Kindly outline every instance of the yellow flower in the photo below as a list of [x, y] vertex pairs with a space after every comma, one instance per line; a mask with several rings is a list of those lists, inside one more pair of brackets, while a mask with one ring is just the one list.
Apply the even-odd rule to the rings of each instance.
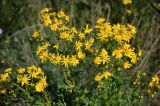
[[126, 44], [126, 43], [122, 45], [123, 52], [125, 53], [125, 51], [126, 51], [130, 48], [130, 44]]
[[105, 18], [98, 18], [97, 22], [95, 23], [99, 24], [103, 23], [105, 20]]
[[133, 55], [135, 55], [134, 50], [130, 48], [129, 49], [123, 50], [124, 55], [130, 58], [132, 58]]
[[47, 26], [52, 24], [52, 20], [50, 19], [50, 15], [46, 14], [44, 16], [43, 14], [41, 21], [43, 25], [47, 27]]
[[112, 77], [112, 73], [108, 71], [105, 72], [101, 75], [107, 79], [111, 77]]
[[73, 66], [77, 66], [79, 64], [79, 60], [75, 57], [77, 56], [73, 56], [70, 58], [70, 62]]
[[91, 37], [90, 36], [89, 41], [92, 45], [94, 43], [94, 39], [95, 38]]
[[17, 82], [20, 83], [21, 83], [22, 87], [24, 84], [28, 85], [30, 80], [30, 77], [26, 76], [28, 75], [21, 76], [23, 75], [19, 75], [17, 78]]
[[122, 0], [122, 3], [125, 5], [132, 4], [132, 0]]
[[111, 36], [112, 27], [111, 27], [110, 23], [106, 23], [101, 26], [99, 27], [102, 28], [98, 31], [97, 35], [98, 37], [97, 38], [101, 41], [107, 41], [110, 36]]
[[96, 75], [95, 80], [98, 81], [99, 81], [103, 78], [100, 74], [100, 73]]
[[37, 38], [39, 36], [40, 32], [41, 31], [34, 31], [33, 35], [32, 36], [33, 38]]
[[128, 27], [132, 36], [133, 35], [136, 33], [136, 27], [132, 25], [128, 24]]
[[61, 55], [57, 54], [56, 56], [55, 54], [55, 57], [53, 61], [54, 64], [60, 64], [61, 60], [62, 60]]
[[96, 57], [94, 60], [94, 62], [97, 66], [98, 65], [101, 63], [101, 58], [100, 57]]
[[71, 39], [70, 37], [71, 35], [70, 34], [66, 32], [62, 32], [61, 34], [60, 32], [60, 38], [64, 40], [68, 40], [72, 41], [73, 36]]
[[7, 92], [5, 88], [0, 88], [0, 94], [5, 94]]
[[72, 27], [71, 29], [71, 33], [76, 34], [79, 32], [75, 29], [77, 28]]
[[85, 47], [86, 50], [90, 50], [90, 49], [92, 45], [92, 43], [88, 41], [87, 41], [84, 43]]
[[25, 68], [20, 68], [16, 71], [21, 74], [25, 72]]
[[66, 17], [65, 16], [65, 14], [63, 10], [62, 10], [60, 11], [59, 11], [57, 15], [59, 19], [60, 18]]
[[81, 32], [78, 34], [78, 35], [80, 39], [84, 39], [85, 38], [85, 34]]
[[0, 74], [0, 83], [2, 80], [2, 82], [6, 81], [9, 76], [9, 73], [3, 73], [5, 74]]
[[132, 65], [133, 64], [130, 64], [127, 60], [125, 63], [124, 61], [123, 67], [126, 69], [130, 68]]
[[100, 53], [101, 62], [104, 64], [109, 62], [110, 60], [109, 55], [108, 57], [108, 52], [103, 48]]
[[131, 61], [134, 65], [137, 61], [137, 55], [135, 53], [131, 58]]
[[65, 19], [68, 23], [70, 19], [70, 17], [69, 16], [65, 16]]
[[51, 23], [50, 27], [52, 31], [57, 31], [58, 27], [58, 24], [56, 23], [52, 24]]
[[49, 9], [47, 8], [45, 8], [40, 11], [41, 14], [48, 13], [49, 11]]
[[36, 67], [37, 66], [32, 66], [27, 68], [29, 69], [27, 71], [32, 78], [37, 78], [40, 73], [41, 73], [41, 69]]
[[159, 78], [156, 74], [153, 78], [152, 76], [152, 81], [157, 84], [159, 83]]
[[153, 81], [152, 83], [151, 81], [149, 84], [150, 87], [153, 87], [154, 85]]
[[5, 71], [5, 73], [9, 73], [10, 74], [12, 70], [11, 68], [7, 68]]
[[88, 34], [93, 30], [89, 28], [87, 23], [86, 28], [84, 28], [84, 33], [86, 34]]
[[139, 57], [142, 56], [142, 50], [139, 50], [138, 55]]
[[70, 64], [70, 60], [68, 54], [65, 58], [65, 56], [62, 57], [62, 63], [67, 69], [69, 64]]
[[48, 56], [49, 56], [48, 51], [44, 51], [40, 53], [39, 56], [40, 59], [43, 64], [46, 60], [47, 62]]
[[117, 60], [118, 59], [121, 59], [123, 55], [122, 54], [122, 50], [121, 49], [117, 49], [113, 51], [112, 56], [115, 56]]
[[100, 58], [102, 59], [101, 60], [103, 64], [108, 63], [110, 60], [109, 56], [104, 56]]
[[108, 52], [103, 48], [100, 53], [100, 55], [101, 57], [108, 56]]
[[81, 50], [82, 44], [79, 40], [78, 43], [76, 40], [75, 47], [76, 51]]
[[83, 59], [85, 56], [85, 55], [81, 50], [77, 52], [77, 56], [79, 59]]
[[45, 88], [43, 84], [43, 83], [40, 82], [36, 84], [35, 87], [36, 92], [43, 92]]
[[47, 80], [46, 82], [47, 78], [43, 76], [40, 80], [40, 84], [41, 82], [44, 86], [45, 88], [47, 85]]
[[47, 85], [46, 78], [47, 77], [42, 77], [38, 83], [36, 83], [35, 88], [36, 92], [43, 92]]

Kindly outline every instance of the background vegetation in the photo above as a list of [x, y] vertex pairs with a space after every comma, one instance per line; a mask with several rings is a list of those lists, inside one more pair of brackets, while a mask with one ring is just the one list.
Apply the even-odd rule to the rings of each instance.
[[[138, 69], [142, 72], [146, 72], [147, 74], [151, 76], [156, 73], [159, 73], [160, 69], [160, 36], [160, 4], [158, 0], [133, 0], [131, 5], [124, 5], [121, 0], [46, 0], [48, 1], [40, 0], [23, 0], [25, 1], [17, 0], [0, 0], [0, 27], [3, 31], [0, 35], [0, 70], [10, 67], [16, 68], [18, 67], [29, 66], [33, 64], [39, 65], [39, 61], [37, 57], [35, 57], [33, 41], [30, 39], [33, 32], [36, 28], [44, 29], [40, 22], [40, 17], [39, 12], [42, 8], [46, 7], [56, 11], [63, 9], [66, 13], [70, 14], [71, 18], [71, 25], [79, 28], [77, 29], [82, 29], [87, 22], [93, 26], [94, 26], [96, 21], [98, 17], [104, 17], [112, 24], [120, 23], [123, 24], [130, 23], [136, 26], [137, 30], [137, 35], [136, 39], [131, 43], [137, 47], [141, 47], [143, 52], [142, 59], [136, 66], [136, 67], [131, 70], [134, 74]], [[43, 67], [48, 73], [51, 77], [50, 84], [54, 86], [56, 82], [54, 76], [55, 74], [60, 77], [59, 73], [56, 73], [56, 69], [49, 65], [44, 65]], [[159, 98], [157, 97], [154, 101], [146, 95], [145, 99], [145, 103], [150, 105], [151, 104], [160, 105], [158, 102]], [[20, 105], [26, 101], [20, 100]], [[55, 90], [55, 88], [51, 88], [51, 92]], [[18, 104], [15, 100], [15, 105]]]

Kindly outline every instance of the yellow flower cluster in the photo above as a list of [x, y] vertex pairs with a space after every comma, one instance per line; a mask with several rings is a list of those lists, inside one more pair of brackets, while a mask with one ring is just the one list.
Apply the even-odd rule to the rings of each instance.
[[142, 52], [140, 49], [139, 51], [136, 55], [135, 50], [135, 48], [131, 48], [131, 45], [126, 43], [124, 44], [123, 44], [117, 49], [116, 49], [112, 52], [112, 56], [113, 56], [117, 59], [127, 58], [130, 59], [130, 63], [129, 61], [125, 61], [123, 64], [123, 67], [126, 69], [131, 67], [133, 63], [134, 65], [142, 54]]
[[[54, 38], [54, 41], [48, 40], [43, 39], [40, 43], [36, 51], [42, 63], [47, 61], [52, 63], [56, 65], [61, 65], [65, 67], [65, 68], [78, 66], [81, 62], [81, 61], [86, 59], [89, 63], [94, 63], [97, 67], [110, 68], [114, 68], [115, 64], [116, 64], [115, 61], [121, 61], [121, 67], [123, 67], [123, 69], [127, 69], [132, 67], [132, 65], [136, 63], [140, 56], [141, 56], [142, 52], [143, 51], [139, 50], [139, 53], [136, 53], [137, 50], [129, 44], [131, 39], [135, 36], [136, 32], [136, 28], [130, 24], [126, 25], [117, 24], [111, 25], [108, 21], [107, 23], [105, 18], [101, 18], [97, 19], [95, 26], [91, 29], [88, 24], [83, 27], [80, 31], [78, 30], [74, 27], [70, 27], [70, 16], [66, 15], [62, 10], [58, 12], [52, 12], [48, 9], [46, 8], [40, 11], [42, 20], [41, 21], [44, 26], [50, 29], [53, 33], [53, 35], [47, 35], [47, 37], [52, 38]], [[42, 31], [35, 31], [32, 36], [34, 38], [38, 41], [41, 41], [37, 39], [43, 38], [43, 34], [39, 33]]]
[[13, 69], [9, 68], [5, 70], [3, 74], [0, 74], [0, 94], [5, 94], [6, 92], [6, 88], [2, 86], [2, 85], [10, 80], [10, 75], [12, 71], [12, 70]]
[[17, 83], [20, 83], [21, 85], [22, 86], [35, 87], [35, 91], [37, 92], [41, 92], [45, 90], [43, 89], [45, 89], [47, 85], [46, 78], [44, 75], [44, 73], [41, 68], [37, 68], [37, 67], [33, 65], [34, 66], [32, 66], [25, 68], [19, 68], [17, 71]]
[[94, 63], [98, 65], [102, 63], [103, 64], [108, 63], [110, 59], [108, 55], [108, 52], [103, 48], [100, 53], [96, 58], [95, 56]]
[[154, 77], [153, 75], [151, 82], [150, 80], [149, 85], [151, 88], [156, 87], [159, 89], [160, 87], [160, 79], [156, 74]]
[[159, 89], [160, 91], [160, 77], [158, 75], [154, 75], [152, 78], [152, 79], [149, 83], [149, 87], [150, 87], [148, 91], [149, 94], [151, 94], [152, 98], [153, 96], [154, 98], [157, 93]]
[[[82, 50], [82, 48], [86, 48], [83, 50], [89, 50], [87, 51], [93, 52], [93, 48], [91, 48], [92, 45], [94, 41], [94, 38], [92, 37], [85, 39], [87, 34], [88, 35], [91, 33], [92, 29], [87, 25], [82, 29], [84, 30], [80, 32], [79, 33], [75, 27], [69, 27], [69, 25], [70, 17], [65, 14], [62, 10], [57, 13], [51, 12], [48, 11], [50, 10], [46, 8], [40, 11], [42, 19], [41, 20], [42, 24], [46, 27], [50, 27], [51, 30], [56, 33], [57, 42], [54, 43], [46, 41], [47, 42], [42, 42], [42, 44], [38, 46], [37, 51], [36, 51], [42, 63], [48, 61], [49, 61], [54, 64], [58, 65], [62, 65], [66, 67], [71, 66], [75, 67], [76, 66], [79, 64], [80, 59], [82, 59], [85, 57], [85, 53]], [[66, 47], [68, 42], [72, 42], [74, 48], [73, 49], [75, 50], [72, 54], [68, 55], [63, 51], [63, 53], [59, 53], [62, 45], [66, 49], [67, 49]], [[33, 38], [38, 39], [39, 42], [41, 37], [40, 35], [40, 31], [35, 31], [32, 36]], [[49, 52], [49, 49], [54, 49], [52, 48], [56, 49], [56, 52]], [[64, 41], [63, 45], [59, 43], [60, 40]], [[76, 43], [73, 44], [73, 41], [74, 42]], [[77, 39], [78, 37], [78, 41]]]
[[104, 78], [108, 79], [109, 78], [113, 76], [111, 72], [107, 71], [106, 71], [102, 73], [98, 73], [95, 78], [96, 81], [100, 81]]
[[[0, 74], [0, 93], [6, 93], [7, 89], [7, 86], [4, 85], [10, 84], [8, 85], [13, 86], [16, 84], [20, 84], [20, 87], [30, 88], [36, 91], [37, 92], [43, 92], [47, 86], [46, 75], [45, 77], [44, 73], [41, 68], [37, 68], [37, 67], [33, 65], [34, 66], [32, 66], [25, 68], [21, 68], [17, 69], [16, 74], [14, 70], [13, 72], [11, 68], [6, 69], [3, 74]], [[14, 82], [13, 81], [15, 77], [17, 81], [17, 82], [18, 83]], [[9, 74], [13, 74], [14, 72], [14, 76], [10, 77], [11, 75]]]

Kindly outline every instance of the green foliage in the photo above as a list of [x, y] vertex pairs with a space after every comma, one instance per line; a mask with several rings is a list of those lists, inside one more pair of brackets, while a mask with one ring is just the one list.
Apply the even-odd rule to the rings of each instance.
[[[126, 6], [122, 4], [121, 0], [113, 1], [115, 0], [98, 0], [49, 0], [44, 2], [43, 0], [27, 0], [22, 2], [21, 0], [12, 1], [8, 0], [0, 0], [0, 14], [1, 18], [0, 23], [0, 27], [4, 31], [3, 34], [0, 34], [0, 70], [10, 67], [17, 69], [19, 67], [29, 66], [34, 64], [41, 67], [45, 70], [48, 80], [48, 84], [47, 93], [43, 94], [28, 94], [30, 91], [26, 94], [20, 87], [18, 91], [10, 92], [10, 94], [6, 96], [2, 95], [0, 101], [7, 105], [28, 105], [49, 106], [53, 105], [60, 106], [113, 106], [121, 105], [119, 106], [130, 105], [146, 105], [147, 102], [157, 104], [158, 95], [154, 102], [147, 93], [146, 88], [148, 88], [142, 84], [146, 83], [152, 78], [148, 78], [141, 80], [142, 86], [134, 85], [132, 81], [135, 79], [134, 73], [137, 71], [129, 71], [120, 73], [116, 73], [116, 77], [112, 77], [111, 79], [107, 79], [103, 82], [97, 83], [93, 81], [96, 73], [96, 69], [92, 64], [88, 64], [87, 61], [83, 61], [84, 66], [77, 70], [72, 69], [72, 73], [68, 72], [69, 78], [68, 83], [64, 78], [62, 70], [58, 67], [47, 63], [41, 64], [39, 59], [34, 50], [37, 45], [33, 39], [31, 39], [31, 34], [32, 36], [34, 30], [38, 28], [42, 29], [44, 34], [51, 34], [51, 32], [47, 30], [44, 30], [44, 28], [39, 22], [40, 19], [38, 14], [40, 9], [44, 7], [48, 7], [53, 10], [57, 11], [62, 9], [71, 15], [71, 21], [70, 25], [79, 28], [77, 29], [82, 29], [87, 22], [93, 26], [94, 26], [96, 21], [99, 17], [106, 17], [108, 21], [113, 24], [118, 23], [131, 23], [137, 27], [137, 36], [132, 42], [135, 47], [138, 48], [143, 45], [145, 40], [147, 40], [147, 34], [151, 33], [151, 38], [155, 30], [150, 29], [157, 29], [158, 24], [153, 24], [151, 27], [151, 20], [153, 20], [157, 23], [159, 22], [157, 18], [158, 3], [153, 1], [149, 2], [148, 0], [133, 0], [132, 4]], [[108, 48], [114, 48], [114, 41], [113, 44], [109, 43]], [[159, 55], [150, 60], [154, 63]], [[156, 6], [156, 12], [152, 7], [152, 3]], [[72, 78], [75, 78], [75, 82], [72, 82]], [[150, 67], [154, 70], [155, 66]], [[142, 71], [146, 68], [142, 67]], [[157, 55], [160, 52], [156, 51]], [[130, 14], [128, 10], [132, 12]], [[16, 96], [13, 94], [17, 93]]]

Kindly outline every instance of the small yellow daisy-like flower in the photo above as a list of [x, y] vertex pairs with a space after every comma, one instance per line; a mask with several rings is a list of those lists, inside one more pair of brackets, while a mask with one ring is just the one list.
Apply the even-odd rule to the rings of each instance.
[[125, 5], [131, 4], [132, 2], [132, 0], [122, 0], [122, 3]]
[[95, 23], [99, 24], [103, 23], [105, 20], [105, 18], [98, 18], [97, 22]]
[[38, 83], [36, 83], [35, 88], [36, 92], [43, 92], [47, 85], [46, 78], [47, 77], [42, 77]]
[[62, 57], [62, 63], [67, 69], [69, 64], [70, 64], [70, 60], [68, 54], [65, 58], [65, 56]]
[[45, 88], [47, 85], [47, 80], [46, 82], [47, 78], [43, 76], [40, 80], [39, 82], [41, 82], [44, 86]]
[[47, 62], [48, 56], [49, 56], [48, 51], [44, 51], [40, 53], [39, 56], [40, 59], [43, 64], [46, 60]]
[[24, 76], [20, 75], [17, 77], [17, 81], [19, 84], [20, 82], [23, 87], [25, 83], [27, 85], [28, 85], [30, 80], [30, 79], [31, 78], [26, 75], [22, 75]]
[[33, 38], [37, 38], [39, 36], [40, 32], [41, 31], [34, 31], [33, 35], [32, 36]]
[[75, 57], [77, 56], [73, 56], [70, 58], [70, 62], [73, 66], [77, 66], [79, 64], [79, 60]]
[[57, 54], [54, 59], [55, 59], [54, 62], [56, 64], [60, 64], [60, 63], [62, 59], [61, 55]]
[[87, 23], [86, 28], [84, 28], [84, 33], [86, 34], [88, 34], [93, 30], [89, 28]]
[[132, 65], [133, 64], [130, 64], [127, 60], [125, 63], [124, 61], [123, 67], [126, 69], [130, 68]]
[[117, 60], [118, 59], [121, 59], [123, 55], [122, 52], [122, 50], [121, 49], [117, 49], [113, 51], [112, 56], [115, 56]]
[[108, 55], [108, 52], [103, 48], [100, 53], [100, 56], [103, 57]]
[[111, 77], [112, 75], [112, 73], [108, 71], [106, 71], [101, 75], [107, 79]]
[[57, 31], [58, 27], [58, 24], [56, 23], [52, 24], [51, 23], [50, 27], [52, 31]]
[[77, 56], [79, 59], [83, 59], [85, 56], [85, 55], [81, 50], [77, 52]]
[[151, 81], [149, 84], [150, 87], [153, 87], [154, 85], [153, 81], [152, 83]]
[[131, 57], [131, 61], [134, 65], [137, 61], [137, 55], [136, 54]]
[[153, 78], [152, 76], [152, 81], [157, 84], [158, 84], [160, 79], [159, 78], [156, 74]]
[[84, 43], [85, 47], [86, 50], [90, 50], [90, 49], [92, 45], [92, 43], [88, 41], [87, 41]]
[[5, 73], [11, 73], [12, 69], [11, 68], [7, 68], [5, 71]]
[[45, 87], [44, 87], [43, 83], [40, 82], [36, 84], [35, 87], [36, 92], [43, 92]]
[[20, 68], [16, 71], [20, 74], [21, 74], [25, 72], [25, 68]]
[[65, 18], [65, 19], [68, 23], [70, 19], [70, 17], [66, 15]]
[[81, 32], [78, 34], [78, 35], [81, 40], [85, 38], [85, 34]]
[[75, 34], [79, 33], [78, 32], [75, 27], [72, 27], [71, 29], [71, 33]]
[[81, 50], [82, 44], [80, 41], [76, 41], [75, 46], [76, 51]]
[[59, 11], [57, 15], [59, 19], [60, 18], [66, 17], [65, 16], [65, 14], [63, 10], [62, 10], [60, 11]]
[[96, 81], [100, 81], [103, 77], [99, 74], [101, 73], [98, 73], [95, 78]]
[[7, 73], [3, 73], [5, 74], [0, 74], [0, 83], [2, 80], [2, 82], [6, 81], [9, 76], [9, 74]]
[[98, 65], [101, 63], [101, 58], [100, 57], [96, 57], [94, 60], [94, 62], [97, 66]]
[[51, 21], [50, 15], [46, 14], [48, 15], [43, 15], [41, 21], [43, 25], [47, 27], [48, 26], [52, 24], [52, 19]]
[[49, 11], [49, 9], [47, 8], [45, 8], [40, 11], [41, 14], [48, 13]]
[[7, 91], [5, 88], [0, 88], [0, 94], [5, 94]]

